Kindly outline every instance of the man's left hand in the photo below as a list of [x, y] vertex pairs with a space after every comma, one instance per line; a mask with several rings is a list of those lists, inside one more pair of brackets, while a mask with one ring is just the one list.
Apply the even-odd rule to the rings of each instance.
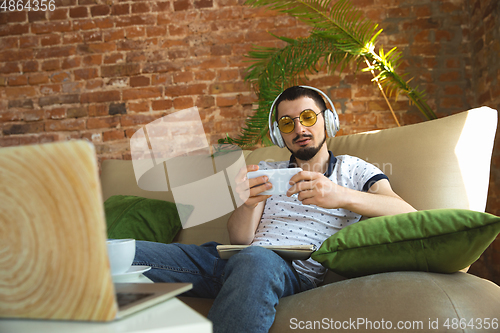
[[288, 197], [298, 193], [298, 200], [302, 202], [305, 205], [314, 205], [329, 209], [343, 208], [346, 203], [346, 197], [349, 191], [348, 189], [338, 185], [320, 173], [308, 171], [302, 171], [294, 175], [290, 180], [290, 185], [293, 185], [287, 192]]

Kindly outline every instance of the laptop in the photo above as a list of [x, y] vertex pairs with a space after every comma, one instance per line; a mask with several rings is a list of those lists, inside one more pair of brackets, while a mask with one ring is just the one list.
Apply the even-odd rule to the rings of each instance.
[[81, 140], [73, 140], [67, 142], [0, 148], [0, 317], [92, 321], [113, 321], [178, 295], [192, 288], [191, 283], [135, 283], [129, 284], [113, 283], [106, 247], [107, 233], [95, 148], [91, 143]]

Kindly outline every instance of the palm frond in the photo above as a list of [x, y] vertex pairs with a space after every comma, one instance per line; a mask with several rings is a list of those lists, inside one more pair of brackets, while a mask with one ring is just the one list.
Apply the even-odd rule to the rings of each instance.
[[331, 0], [247, 0], [246, 4], [256, 7], [264, 6], [292, 16], [313, 27], [309, 37], [296, 39], [274, 36], [285, 43], [285, 47], [277, 48], [254, 47], [248, 55], [252, 62], [245, 80], [251, 82], [259, 98], [258, 104], [254, 115], [248, 118], [240, 136], [236, 139], [226, 137], [218, 142], [232, 143], [248, 148], [260, 143], [269, 144], [267, 136], [268, 128], [268, 116], [272, 102], [281, 91], [288, 87], [307, 80], [308, 73], [315, 73], [326, 67], [331, 74], [340, 67], [340, 72], [350, 64], [356, 64], [356, 71], [364, 63], [369, 64], [362, 70], [372, 72], [376, 83], [384, 95], [399, 97], [400, 93], [407, 95], [411, 103], [417, 106], [427, 119], [438, 118], [426, 102], [424, 92], [408, 85], [411, 80], [405, 81], [406, 74], [398, 75], [397, 70], [401, 62], [401, 52], [394, 47], [386, 53], [382, 47], [376, 52], [376, 41], [382, 31], [378, 26], [366, 18], [347, 0], [339, 0], [335, 2]]

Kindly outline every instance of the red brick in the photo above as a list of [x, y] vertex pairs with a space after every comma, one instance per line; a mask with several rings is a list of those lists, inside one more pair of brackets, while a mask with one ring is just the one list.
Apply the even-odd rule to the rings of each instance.
[[40, 93], [44, 95], [48, 95], [57, 93], [61, 92], [61, 88], [62, 88], [60, 84], [50, 84], [48, 85], [44, 85], [40, 86]]
[[212, 8], [213, 6], [213, 0], [194, 0], [194, 8], [200, 9], [201, 8]]
[[73, 94], [76, 93], [80, 93], [84, 88], [87, 81], [85, 82], [66, 82], [62, 83], [62, 91], [65, 93]]
[[89, 55], [82, 58], [82, 61], [85, 66], [97, 66], [101, 64], [102, 62], [102, 55], [100, 54], [97, 54], [93, 55]]
[[128, 109], [133, 112], [145, 112], [150, 111], [149, 101], [145, 100], [147, 101], [134, 102], [128, 103]]
[[244, 92], [249, 90], [249, 84], [247, 83], [241, 82], [237, 82], [235, 83], [217, 83], [210, 86], [209, 91], [210, 94], [233, 93], [231, 92]]
[[93, 80], [90, 80], [86, 81], [86, 86], [85, 86], [87, 90], [93, 90], [102, 87], [104, 84], [102, 79], [97, 79]]
[[152, 109], [155, 111], [162, 111], [166, 110], [171, 109], [173, 105], [173, 101], [170, 99], [164, 99], [162, 100], [153, 100], [152, 103]]
[[77, 131], [84, 130], [86, 121], [83, 119], [65, 119], [61, 120], [47, 120], [45, 126], [45, 130], [49, 132], [52, 131]]
[[139, 64], [119, 64], [121, 65], [103, 66], [101, 68], [101, 75], [104, 77], [111, 77], [130, 76], [139, 74], [141, 70]]
[[19, 38], [17, 37], [5, 37], [0, 39], [0, 48], [1, 50], [12, 49], [18, 48], [19, 42]]
[[72, 30], [71, 23], [70, 21], [50, 21], [52, 22], [42, 23], [33, 23], [31, 26], [31, 32], [37, 34], [43, 34], [57, 32], [69, 32]]
[[180, 110], [192, 107], [194, 106], [193, 99], [190, 97], [177, 97], [179, 98], [174, 98], [173, 103], [173, 105], [174, 109], [179, 110]]
[[37, 73], [29, 75], [28, 80], [29, 84], [31, 85], [35, 85], [47, 83], [49, 82], [49, 76], [45, 73]]
[[70, 80], [71, 76], [70, 72], [64, 71], [66, 72], [56, 72], [51, 75], [50, 76], [51, 82], [55, 83], [59, 83], [64, 82]]
[[437, 30], [435, 34], [436, 34], [436, 42], [448, 41], [452, 41], [454, 35], [452, 32], [444, 30]]
[[161, 87], [151, 87], [149, 88], [144, 88], [128, 89], [123, 91], [123, 100], [143, 99], [150, 98], [157, 98], [162, 96], [163, 88]]
[[125, 29], [126, 37], [127, 38], [131, 39], [140, 37], [144, 37], [146, 35], [146, 31], [145, 27], [135, 26], [131, 27], [128, 27]]
[[126, 15], [130, 14], [130, 5], [128, 4], [114, 4], [112, 7], [111, 11], [111, 15]]
[[123, 60], [123, 54], [119, 53], [113, 53], [115, 54], [110, 54], [105, 56], [103, 63], [106, 64], [115, 64]]
[[30, 25], [28, 24], [22, 23], [24, 24], [16, 24], [0, 25], [0, 36], [8, 36], [17, 35], [28, 34], [30, 30]]
[[26, 122], [34, 121], [38, 121], [43, 120], [44, 116], [44, 110], [30, 110], [24, 112], [24, 116], [23, 117]]
[[43, 132], [44, 130], [44, 126], [43, 122], [33, 122], [31, 123], [14, 123], [8, 124], [4, 126], [2, 131], [3, 135], [13, 135], [17, 134], [36, 133]]
[[81, 34], [78, 32], [69, 32], [71, 33], [67, 33], [63, 34], [63, 41], [62, 39], [63, 44], [75, 44], [83, 42], [83, 38]]
[[172, 75], [174, 84], [175, 83], [181, 83], [192, 82], [193, 80], [193, 73], [191, 72], [177, 72]]
[[118, 126], [120, 123], [120, 116], [114, 116], [110, 117], [106, 117], [90, 118], [87, 121], [87, 127], [88, 129], [109, 128]]
[[194, 75], [195, 80], [200, 81], [211, 81], [215, 79], [216, 75], [217, 74], [213, 71], [209, 70], [201, 70], [203, 71], [198, 71], [194, 72], [195, 77]]
[[141, 114], [137, 114], [135, 115], [125, 115], [121, 116], [121, 118], [120, 122], [122, 126], [126, 127], [144, 124], [147, 124], [161, 117], [159, 116], [161, 115]]
[[174, 11], [182, 11], [187, 10], [192, 8], [191, 4], [190, 4], [189, 0], [175, 0], [173, 4], [174, 8]]
[[8, 87], [4, 88], [5, 94], [10, 97], [9, 98], [13, 99], [17, 99], [25, 97], [31, 97], [36, 96], [37, 92], [35, 88], [33, 87], [27, 86], [29, 87]]
[[52, 59], [50, 60], [45, 60], [42, 64], [42, 70], [47, 72], [54, 71], [61, 69], [61, 61], [58, 59]]
[[122, 128], [121, 130], [116, 130], [106, 131], [102, 133], [102, 141], [104, 142], [117, 140], [121, 140], [125, 138], [125, 132]]
[[439, 81], [442, 82], [449, 82], [456, 81], [460, 80], [461, 76], [459, 72], [457, 71], [452, 71], [444, 73], [440, 75], [439, 76]]
[[106, 42], [118, 40], [123, 39], [125, 36], [125, 32], [123, 29], [120, 29], [116, 30], [111, 30], [103, 32], [104, 41]]
[[28, 77], [25, 75], [17, 75], [19, 76], [15, 76], [9, 77], [9, 78], [8, 82], [9, 86], [18, 86], [27, 85], [28, 81]]
[[138, 3], [133, 3], [131, 7], [131, 12], [134, 14], [145, 13], [150, 12], [150, 7], [148, 3], [142, 2], [136, 2]]
[[81, 103], [101, 103], [106, 102], [119, 101], [120, 99], [120, 91], [116, 90], [113, 90], [109, 91], [100, 91], [88, 93], [85, 93], [81, 95]]
[[46, 12], [44, 11], [29, 11], [28, 14], [28, 20], [29, 22], [44, 21], [46, 20]]
[[33, 58], [33, 54], [32, 50], [6, 50], [4, 51], [0, 51], [0, 62], [18, 61], [21, 60], [29, 60]]
[[141, 76], [135, 76], [130, 78], [130, 86], [133, 87], [149, 86], [150, 84], [150, 79], [149, 77]]
[[[147, 59], [147, 55], [146, 53], [142, 51], [137, 51], [139, 52], [128, 52], [126, 58], [126, 63], [135, 63], [133, 62], [141, 63], [145, 62], [149, 59]], [[153, 61], [155, 60], [151, 60], [149, 61]]]
[[155, 17], [151, 15], [141, 15], [123, 16], [119, 16], [115, 21], [116, 27], [121, 27], [137, 25], [149, 25], [150, 23], [155, 21]]
[[79, 67], [81, 63], [81, 58], [79, 57], [73, 57], [69, 58], [66, 58], [62, 60], [61, 68], [63, 69], [67, 69]]
[[[217, 96], [216, 98], [216, 102], [217, 106], [222, 107], [232, 106], [237, 104], [238, 102], [238, 98], [237, 96], [233, 96], [227, 97]], [[223, 113], [222, 108], [221, 110], [221, 116]]]
[[90, 7], [90, 10], [91, 14], [93, 17], [98, 16], [103, 16], [108, 15], [111, 11], [109, 6], [107, 5], [96, 5], [98, 6], [94, 6]]
[[167, 28], [164, 26], [150, 26], [146, 27], [146, 33], [148, 37], [162, 37], [167, 35]]
[[58, 35], [46, 35], [41, 37], [40, 36], [40, 40], [41, 46], [49, 46], [54, 45], [61, 44], [61, 37]]
[[89, 117], [100, 117], [109, 115], [108, 110], [108, 105], [106, 104], [92, 104], [88, 106], [88, 113]]
[[53, 109], [45, 110], [45, 118], [50, 119], [62, 119], [66, 118], [66, 109], [64, 108], [55, 108]]
[[88, 7], [84, 6], [77, 6], [79, 7], [74, 7], [69, 9], [69, 14], [70, 18], [83, 18], [88, 17]]
[[68, 18], [69, 10], [66, 8], [57, 8], [53, 11], [49, 11], [48, 14], [48, 19], [52, 21], [53, 20], [65, 20]]
[[[6, 10], [8, 11], [2, 11], [0, 17], [0, 24], [14, 23], [21, 22], [25, 22], [27, 19], [27, 12], [25, 11], [10, 11]], [[7, 5], [8, 7], [8, 3], [7, 1]]]
[[95, 78], [98, 76], [98, 72], [96, 68], [86, 68], [82, 69], [78, 69], [73, 71], [75, 80], [86, 80], [90, 79]]
[[195, 105], [199, 107], [200, 108], [204, 108], [202, 109], [209, 108], [215, 106], [215, 98], [212, 96], [202, 95], [204, 96], [198, 96], [196, 100]]
[[20, 143], [19, 137], [0, 137], [0, 147], [18, 146]]
[[451, 86], [446, 86], [444, 90], [447, 95], [463, 95], [464, 93], [463, 89], [459, 86], [457, 85], [453, 85]]
[[85, 43], [94, 42], [102, 42], [103, 40], [103, 36], [101, 31], [84, 31], [80, 34], [82, 34], [83, 40]]
[[76, 54], [76, 48], [73, 46], [61, 46], [59, 47], [55, 47], [45, 48], [41, 49], [36, 53], [35, 58], [39, 59], [50, 58], [57, 58], [68, 57]]

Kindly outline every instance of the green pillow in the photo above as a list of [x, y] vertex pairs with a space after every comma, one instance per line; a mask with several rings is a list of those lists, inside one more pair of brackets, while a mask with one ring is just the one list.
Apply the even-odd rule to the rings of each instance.
[[115, 195], [108, 198], [104, 203], [107, 225], [108, 238], [113, 239], [134, 238], [132, 239], [151, 241], [165, 243], [170, 243], [182, 228], [181, 221], [179, 214], [186, 220], [192, 212], [194, 207], [189, 205], [177, 204], [161, 200], [150, 199], [134, 196]]
[[424, 271], [442, 273], [450, 273], [458, 271], [470, 265], [477, 260], [490, 243], [494, 241], [500, 230], [500, 218], [490, 214], [467, 210], [453, 209], [441, 209], [414, 212], [390, 216], [371, 218], [351, 225], [343, 229], [326, 239], [320, 248], [312, 254], [312, 258], [320, 263], [325, 267], [345, 277], [355, 277], [384, 272], [395, 271]]

